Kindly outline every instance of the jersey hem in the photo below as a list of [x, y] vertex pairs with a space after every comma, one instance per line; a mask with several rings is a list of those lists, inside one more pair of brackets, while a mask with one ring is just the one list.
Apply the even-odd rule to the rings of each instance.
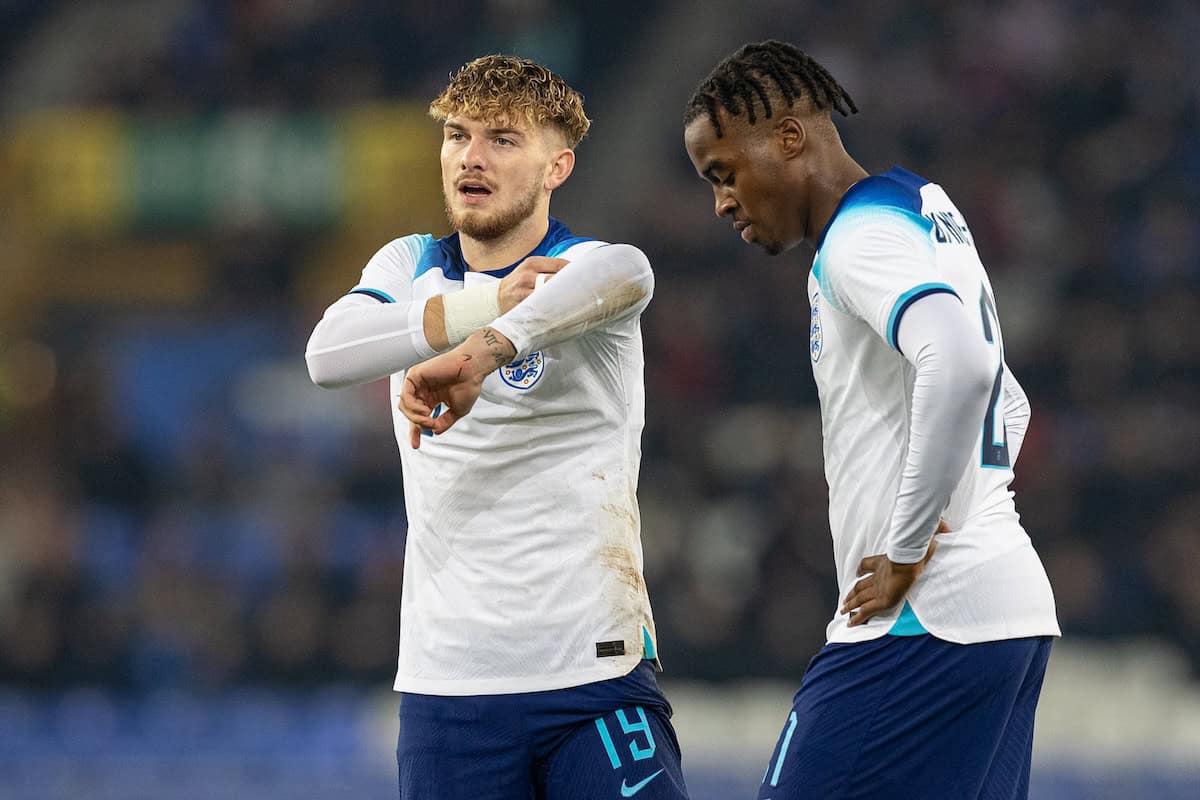
[[642, 661], [642, 655], [617, 661], [603, 669], [594, 668], [568, 673], [521, 678], [445, 680], [436, 680], [409, 678], [397, 675], [392, 691], [440, 696], [462, 696], [512, 694], [563, 689], [624, 677], [633, 671]]
[[[1050, 625], [1043, 624], [1017, 627], [1004, 624], [974, 627], [969, 630], [931, 626], [928, 622], [922, 621], [926, 633], [944, 641], [956, 644], [976, 644], [988, 642], [1044, 636], [1062, 637], [1061, 629], [1057, 623]], [[863, 631], [869, 635], [856, 634], [851, 637], [844, 637], [836, 634], [827, 638], [827, 644], [838, 643], [852, 644], [869, 641], [889, 635], [894, 619], [891, 624], [879, 626], [877, 630]]]

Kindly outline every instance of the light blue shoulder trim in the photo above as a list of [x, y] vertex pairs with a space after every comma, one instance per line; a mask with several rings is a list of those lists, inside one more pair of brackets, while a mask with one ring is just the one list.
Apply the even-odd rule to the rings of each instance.
[[546, 257], [557, 257], [568, 249], [583, 242], [594, 241], [591, 237], [572, 237], [563, 240], [553, 245], [546, 253]]
[[414, 265], [414, 278], [415, 276], [416, 266], [425, 250], [435, 241], [433, 236], [429, 234], [410, 234], [395, 241], [398, 245], [407, 251]]
[[927, 634], [928, 632], [915, 615], [910, 603], [906, 600], [900, 615], [896, 621], [888, 632], [889, 635], [898, 636], [915, 636]]
[[412, 259], [413, 267], [413, 280], [415, 281], [421, 274], [429, 269], [431, 265], [422, 263], [422, 258], [429, 249], [436, 246], [436, 240], [431, 234], [412, 234], [397, 241], [405, 248]]
[[818, 252], [812, 267], [811, 272], [818, 285], [821, 294], [829, 304], [845, 314], [845, 310], [833, 291], [829, 283], [826, 275], [822, 267], [822, 261], [821, 254]]

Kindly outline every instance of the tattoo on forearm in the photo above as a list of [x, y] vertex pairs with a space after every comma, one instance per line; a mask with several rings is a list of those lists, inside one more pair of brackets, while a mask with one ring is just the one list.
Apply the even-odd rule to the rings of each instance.
[[494, 362], [494, 368], [498, 368], [505, 365], [509, 360], [509, 355], [502, 351], [505, 349], [499, 338], [493, 330], [489, 328], [483, 328], [481, 332], [483, 340], [489, 347], [495, 348], [499, 348], [499, 351], [492, 351], [492, 355]]

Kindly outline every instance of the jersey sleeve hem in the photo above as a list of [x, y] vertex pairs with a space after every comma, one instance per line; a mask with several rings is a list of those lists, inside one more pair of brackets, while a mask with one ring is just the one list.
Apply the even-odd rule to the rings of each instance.
[[939, 283], [926, 283], [917, 286], [900, 295], [893, 305], [886, 327], [888, 344], [895, 350], [902, 353], [898, 340], [899, 326], [903, 316], [909, 307], [919, 300], [930, 295], [940, 293], [947, 293], [962, 301], [957, 292], [949, 284]]
[[359, 294], [371, 297], [383, 303], [395, 303], [396, 301], [394, 297], [386, 292], [377, 289], [365, 287], [357, 287], [349, 291], [348, 294]]

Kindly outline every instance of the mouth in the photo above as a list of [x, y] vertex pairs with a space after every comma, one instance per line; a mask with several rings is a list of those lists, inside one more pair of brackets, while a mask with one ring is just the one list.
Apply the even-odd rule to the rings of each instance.
[[485, 182], [477, 180], [464, 180], [458, 182], [456, 186], [457, 192], [459, 196], [464, 202], [474, 205], [482, 202], [492, 195], [493, 191]]
[[743, 241], [750, 243], [752, 236], [751, 223], [746, 221], [736, 221], [734, 224], [735, 231], [739, 233]]

